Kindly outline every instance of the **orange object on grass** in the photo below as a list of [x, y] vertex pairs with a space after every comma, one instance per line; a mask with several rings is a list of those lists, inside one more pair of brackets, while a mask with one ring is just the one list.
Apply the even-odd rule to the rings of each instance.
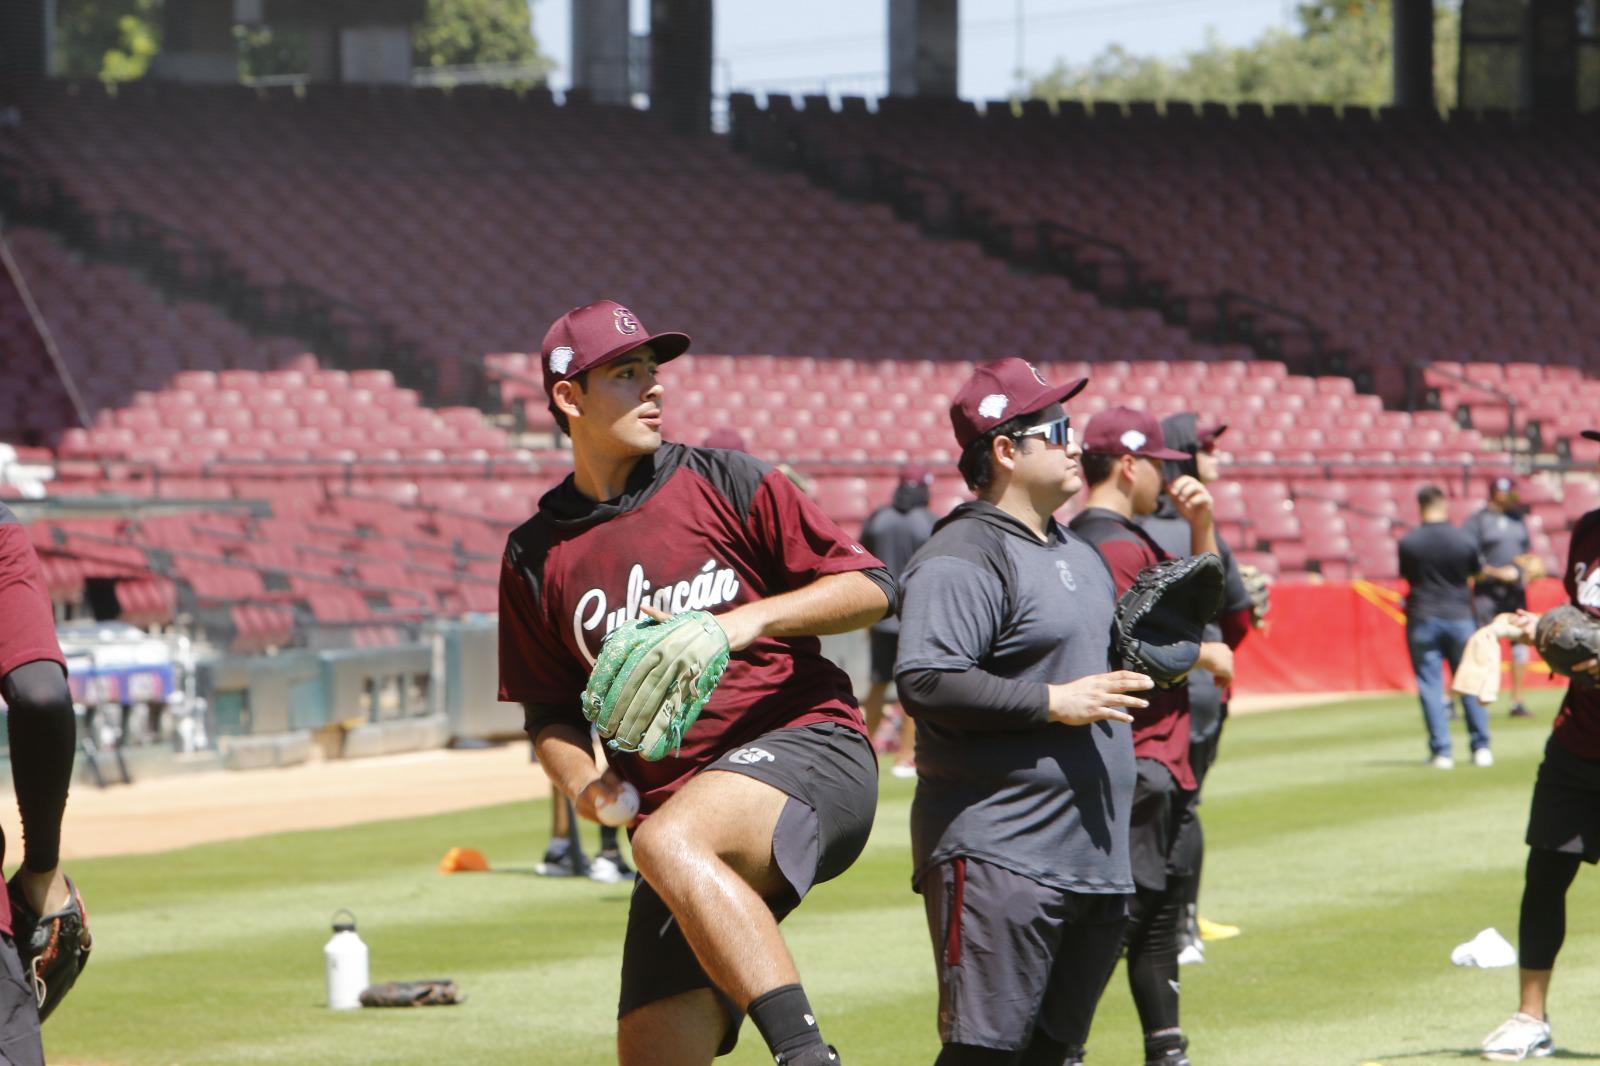
[[479, 850], [469, 848], [453, 847], [445, 854], [439, 865], [440, 872], [446, 874], [458, 872], [487, 872], [490, 868], [487, 859]]

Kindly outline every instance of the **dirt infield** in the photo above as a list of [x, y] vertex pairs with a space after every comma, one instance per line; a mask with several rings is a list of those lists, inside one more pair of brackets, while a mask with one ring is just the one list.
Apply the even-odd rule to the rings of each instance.
[[[550, 791], [544, 772], [531, 762], [526, 742], [479, 750], [438, 750], [356, 760], [316, 761], [290, 768], [236, 772], [214, 771], [170, 776], [100, 789], [76, 783], [69, 798], [62, 840], [63, 859], [163, 851], [192, 845], [290, 830], [337, 827], [380, 819], [415, 816], [543, 797]], [[5, 829], [10, 860], [19, 860], [21, 836], [14, 797], [0, 802], [0, 825]]]
[[[526, 742], [479, 750], [440, 750], [355, 760], [316, 761], [285, 769], [181, 774], [102, 789], [75, 784], [68, 803], [62, 846], [63, 859], [157, 852], [199, 844], [291, 830], [337, 827], [380, 819], [409, 817], [548, 796], [550, 783], [531, 759]], [[1245, 714], [1393, 695], [1388, 693], [1323, 693], [1291, 696], [1236, 697], [1231, 706], [1235, 713]], [[5, 830], [11, 861], [19, 860], [21, 836], [14, 799], [0, 800], [0, 826]]]

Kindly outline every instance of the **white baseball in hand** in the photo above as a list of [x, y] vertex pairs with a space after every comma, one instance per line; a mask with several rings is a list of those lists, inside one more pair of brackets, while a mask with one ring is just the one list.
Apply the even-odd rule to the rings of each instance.
[[606, 826], [620, 827], [631, 823], [640, 811], [641, 799], [638, 790], [631, 783], [623, 782], [616, 798], [609, 802], [597, 805], [595, 811], [597, 820]]

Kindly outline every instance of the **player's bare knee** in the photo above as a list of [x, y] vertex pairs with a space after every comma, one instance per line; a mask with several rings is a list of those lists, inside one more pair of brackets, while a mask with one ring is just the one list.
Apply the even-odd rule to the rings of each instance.
[[707, 854], [707, 850], [699, 840], [687, 820], [672, 817], [664, 807], [663, 812], [645, 821], [631, 838], [632, 853], [636, 865], [648, 880], [658, 885], [663, 877]]

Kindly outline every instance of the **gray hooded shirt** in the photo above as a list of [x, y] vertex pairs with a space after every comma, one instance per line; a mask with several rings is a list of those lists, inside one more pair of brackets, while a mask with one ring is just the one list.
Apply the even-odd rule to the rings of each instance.
[[946, 715], [918, 713], [917, 788], [911, 819], [915, 883], [932, 866], [960, 855], [989, 862], [1049, 886], [1082, 893], [1119, 894], [1133, 891], [1127, 834], [1136, 774], [1130, 726], [1107, 721], [1076, 727], [1048, 722], [1044, 686], [1108, 672], [1116, 594], [1111, 573], [1092, 545], [1054, 521], [1044, 542], [1021, 521], [980, 500], [960, 506], [938, 525], [932, 539], [914, 556], [903, 577], [904, 595], [897, 675], [920, 670], [963, 672], [975, 669], [1013, 681], [1038, 682], [1038, 715], [995, 714], [991, 723], [979, 709]]

